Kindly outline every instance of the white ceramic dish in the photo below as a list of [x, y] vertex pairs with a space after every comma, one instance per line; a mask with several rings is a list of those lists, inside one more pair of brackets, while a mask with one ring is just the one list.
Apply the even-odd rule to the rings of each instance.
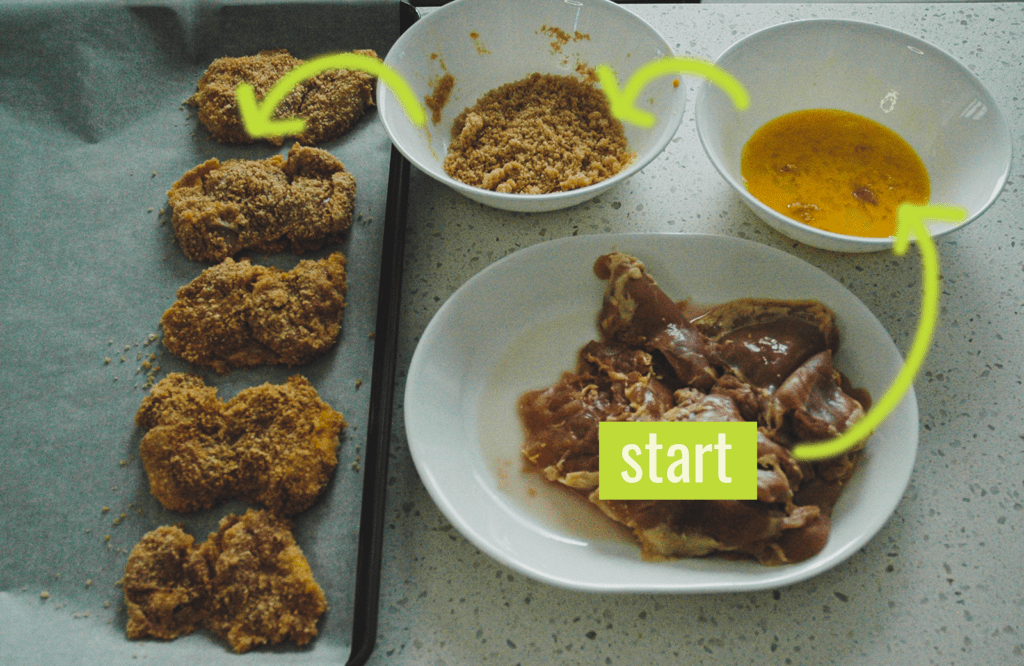
[[715, 63], [743, 82], [752, 100], [749, 109], [738, 113], [724, 94], [705, 84], [698, 93], [694, 110], [698, 135], [714, 167], [760, 218], [775, 229], [799, 241], [822, 249], [845, 252], [877, 251], [892, 248], [893, 238], [862, 238], [822, 231], [779, 214], [748, 193], [739, 169], [742, 148], [753, 133], [766, 122], [783, 114], [804, 109], [831, 108], [857, 113], [893, 129], [913, 147], [927, 167], [931, 182], [931, 202], [965, 207], [969, 218], [958, 225], [937, 222], [928, 224], [933, 238], [950, 233], [978, 218], [994, 202], [1007, 180], [1011, 158], [1011, 140], [1006, 120], [978, 78], [949, 54], [919, 39], [890, 28], [856, 21], [826, 19], [796, 21], [767, 28], [744, 38], [728, 49]]
[[563, 371], [572, 370], [578, 349], [597, 336], [596, 322], [605, 284], [591, 273], [596, 257], [618, 249], [644, 260], [649, 271], [671, 297], [709, 304], [741, 297], [814, 298], [835, 309], [844, 342], [836, 362], [857, 386], [866, 387], [876, 399], [886, 391], [902, 364], [901, 355], [880, 323], [856, 297], [826, 274], [791, 255], [756, 243], [728, 237], [673, 234], [623, 234], [574, 237], [547, 242], [515, 252], [480, 272], [453, 294], [425, 329], [410, 365], [404, 403], [409, 448], [421, 479], [443, 513], [468, 540], [495, 559], [532, 578], [563, 587], [593, 591], [698, 592], [754, 590], [790, 584], [824, 572], [849, 557], [877, 533], [897, 506], [911, 477], [918, 441], [917, 402], [912, 390], [868, 442], [866, 456], [835, 510], [832, 535], [823, 552], [804, 563], [772, 568], [753, 563], [715, 559], [645, 562], [630, 535], [582, 499], [521, 469], [519, 450], [523, 438], [514, 407], [521, 392], [554, 383]]
[[[394, 145], [415, 167], [475, 201], [500, 209], [522, 212], [539, 212], [564, 208], [586, 201], [631, 177], [660, 154], [679, 128], [685, 105], [685, 86], [673, 87], [671, 77], [659, 78], [645, 88], [637, 103], [658, 117], [652, 129], [624, 126], [629, 147], [638, 156], [628, 167], [608, 180], [578, 190], [540, 195], [506, 194], [475, 188], [452, 178], [444, 172], [443, 161], [449, 148], [453, 119], [491, 89], [528, 77], [531, 73], [575, 75], [578, 63], [590, 68], [607, 64], [616, 72], [621, 87], [635, 70], [649, 61], [672, 55], [671, 46], [650, 26], [628, 10], [606, 0], [458, 0], [425, 15], [398, 39], [385, 58], [385, 63], [399, 73], [422, 101], [446, 72], [454, 77], [455, 85], [437, 126], [428, 119], [426, 129], [412, 124], [398, 100], [387, 86], [378, 86], [379, 115]], [[550, 30], [559, 29], [567, 35], [587, 35], [585, 39], [570, 39], [560, 46]]]

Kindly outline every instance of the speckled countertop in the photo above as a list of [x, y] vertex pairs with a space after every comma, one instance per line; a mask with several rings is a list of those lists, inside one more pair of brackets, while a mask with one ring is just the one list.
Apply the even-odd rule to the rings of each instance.
[[567, 591], [530, 580], [480, 553], [440, 514], [417, 475], [405, 440], [401, 399], [406, 369], [422, 330], [453, 291], [488, 264], [520, 248], [571, 234], [644, 231], [706, 232], [747, 238], [791, 252], [831, 274], [866, 303], [905, 353], [917, 326], [918, 261], [898, 261], [889, 253], [838, 256], [794, 244], [756, 219], [713, 169], [698, 142], [691, 109], [698, 81], [689, 79], [688, 107], [680, 129], [664, 154], [630, 180], [596, 200], [564, 211], [532, 215], [502, 213], [473, 203], [414, 170], [412, 178], [396, 415], [390, 467], [379, 636], [372, 664], [858, 664], [1024, 664], [1024, 376], [1024, 203], [1019, 184], [1024, 176], [1024, 95], [1020, 85], [1024, 62], [1024, 3], [942, 4], [832, 4], [628, 6], [662, 32], [678, 53], [713, 60], [735, 41], [767, 25], [807, 17], [846, 17], [887, 25], [930, 41], [958, 58], [983, 81], [1011, 123], [1015, 159], [1010, 179], [998, 201], [977, 222], [938, 243], [943, 275], [940, 326], [916, 386], [922, 437], [911, 483], [898, 509], [880, 533], [853, 557], [823, 575], [789, 587], [755, 593], [683, 595], [596, 594]]

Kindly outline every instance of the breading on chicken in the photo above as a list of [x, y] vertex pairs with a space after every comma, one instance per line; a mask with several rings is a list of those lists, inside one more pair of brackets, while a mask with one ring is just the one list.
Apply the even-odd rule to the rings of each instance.
[[171, 639], [188, 634], [201, 626], [206, 613], [207, 598], [206, 587], [209, 581], [209, 571], [205, 560], [198, 556], [192, 537], [176, 526], [162, 526], [146, 534], [132, 550], [126, 566], [123, 587], [128, 614], [127, 635], [131, 639], [147, 637]]
[[311, 360], [324, 352], [336, 342], [342, 325], [347, 287], [346, 260], [342, 254], [336, 253], [320, 261], [304, 260], [288, 273], [272, 267], [253, 266], [248, 260], [235, 261], [229, 258], [203, 271], [196, 279], [178, 290], [177, 301], [162, 315], [163, 341], [169, 350], [190, 363], [224, 374], [235, 368], [280, 364], [295, 366]]
[[223, 163], [213, 158], [185, 173], [167, 192], [176, 239], [186, 256], [195, 261], [218, 262], [246, 250], [267, 253], [289, 251], [297, 253], [319, 249], [328, 243], [340, 241], [351, 226], [356, 189], [355, 179], [337, 158], [322, 149], [303, 147], [296, 142], [286, 157], [278, 155], [262, 160], [229, 160]]
[[[262, 51], [256, 56], [226, 57], [214, 60], [198, 82], [197, 91], [186, 103], [198, 108], [199, 120], [219, 142], [230, 144], [254, 143], [254, 139], [247, 133], [238, 110], [236, 89], [243, 81], [253, 87], [257, 101], [261, 101], [277, 82], [290, 71], [304, 63], [284, 49]], [[314, 145], [335, 139], [350, 129], [374, 102], [375, 77], [365, 71], [334, 69], [302, 81], [279, 104], [272, 117], [276, 119], [301, 118], [307, 122], [304, 130], [293, 138], [306, 145]], [[355, 50], [355, 54], [378, 58], [373, 50]], [[284, 137], [269, 137], [268, 142], [281, 146]]]
[[315, 580], [308, 562], [291, 534], [291, 523], [268, 512], [249, 509], [243, 516], [229, 515], [220, 521], [219, 530], [196, 547], [193, 538], [177, 526], [160, 527], [146, 534], [132, 550], [125, 570], [124, 587], [128, 616], [127, 634], [132, 639], [148, 637], [172, 639], [203, 627], [226, 640], [235, 652], [243, 653], [261, 645], [272, 645], [288, 641], [303, 646], [317, 635], [317, 621], [327, 609], [326, 596]]
[[241, 653], [263, 644], [276, 644], [287, 640], [303, 646], [317, 635], [317, 620], [327, 608], [324, 592], [316, 582], [306, 559], [290, 531], [290, 523], [271, 514], [250, 510], [240, 517], [231, 514], [220, 522], [219, 531], [198, 548], [210, 569], [210, 603], [204, 626], [228, 641], [235, 651]]
[[313, 386], [302, 376], [293, 376], [283, 385], [265, 384], [243, 390], [225, 403], [198, 376], [173, 372], [155, 385], [136, 413], [136, 423], [147, 431], [140, 444], [140, 456], [154, 496], [169, 510], [185, 512], [208, 508], [232, 498], [263, 506], [284, 517], [304, 510], [314, 503], [329, 482], [336, 468], [340, 434], [347, 425], [343, 416], [321, 400]]

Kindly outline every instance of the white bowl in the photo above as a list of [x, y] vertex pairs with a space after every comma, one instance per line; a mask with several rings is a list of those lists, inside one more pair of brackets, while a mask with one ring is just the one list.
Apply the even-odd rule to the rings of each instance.
[[1011, 141], [1008, 126], [991, 95], [970, 71], [945, 52], [917, 38], [887, 27], [847, 20], [804, 20], [773, 26], [742, 39], [727, 50], [715, 63], [743, 82], [752, 100], [749, 109], [739, 112], [722, 92], [705, 84], [698, 93], [694, 110], [699, 139], [716, 169], [761, 219], [777, 230], [801, 242], [827, 250], [846, 252], [880, 251], [892, 248], [893, 239], [856, 237], [822, 231], [782, 215], [763, 204], [747, 191], [740, 170], [741, 149], [761, 125], [783, 114], [805, 109], [832, 108], [860, 114], [895, 131], [913, 147], [924, 163], [931, 181], [931, 202], [965, 207], [969, 216], [961, 224], [928, 223], [933, 238], [958, 230], [978, 217], [996, 200], [1008, 177], [1011, 157]]
[[[919, 420], [916, 398], [912, 387], [867, 441], [864, 458], [832, 514], [832, 532], [824, 551], [804, 562], [776, 567], [719, 558], [697, 558], [663, 562], [645, 561], [631, 532], [607, 519], [597, 507], [536, 473], [524, 471], [520, 451], [524, 436], [515, 407], [522, 392], [550, 385], [574, 367], [579, 348], [599, 335], [596, 324], [606, 284], [591, 271], [596, 257], [618, 250], [640, 258], [661, 287], [673, 298], [708, 304], [746, 297], [820, 300], [835, 311], [844, 342], [835, 362], [851, 381], [878, 399], [888, 390], [903, 363], [899, 350], [871, 311], [838, 281], [795, 256], [755, 242], [723, 236], [637, 233], [569, 237], [538, 244], [512, 253], [473, 276], [444, 303], [421, 335], [408, 371], [403, 407], [408, 445], [420, 479], [441, 511], [468, 540], [493, 558], [537, 580], [572, 589], [611, 592], [734, 592], [776, 588], [821, 574], [852, 556], [881, 529], [900, 501], [910, 479], [918, 445]], [[750, 266], [771, 266], [771, 271], [751, 271]]]
[[[538, 212], [566, 208], [589, 199], [629, 178], [659, 155], [677, 131], [685, 106], [685, 86], [674, 87], [670, 76], [651, 82], [638, 97], [637, 107], [652, 112], [658, 120], [654, 126], [646, 129], [626, 124], [624, 128], [630, 151], [636, 152], [636, 158], [625, 170], [600, 183], [571, 191], [539, 195], [504, 194], [470, 186], [448, 176], [443, 169], [454, 118], [491, 89], [526, 78], [530, 73], [574, 75], [578, 63], [591, 68], [606, 64], [616, 72], [621, 88], [635, 70], [649, 61], [672, 55], [671, 47], [653, 28], [629, 11], [605, 0], [458, 0], [424, 16], [399, 38], [385, 58], [385, 64], [399, 73], [422, 101], [445, 72], [455, 77], [454, 87], [437, 126], [428, 119], [425, 129], [412, 124], [394, 93], [385, 85], [378, 86], [378, 111], [389, 137], [401, 153], [420, 170], [475, 201], [500, 209], [522, 212]], [[557, 28], [572, 36], [578, 32], [590, 38], [569, 40], [556, 50], [553, 36], [543, 29]]]

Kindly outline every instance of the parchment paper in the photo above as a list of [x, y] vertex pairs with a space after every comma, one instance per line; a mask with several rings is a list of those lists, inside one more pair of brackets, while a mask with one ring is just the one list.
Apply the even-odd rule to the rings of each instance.
[[[165, 192], [187, 170], [211, 157], [260, 159], [289, 150], [264, 143], [232, 148], [213, 141], [185, 102], [207, 65], [216, 57], [248, 55], [269, 48], [286, 48], [299, 58], [370, 47], [383, 57], [399, 34], [397, 2], [364, 0], [317, 3], [41, 3], [0, 5], [0, 369], [0, 660], [5, 664], [104, 663], [344, 663], [351, 645], [357, 537], [363, 476], [359, 464], [365, 437], [390, 144], [373, 109], [350, 134], [322, 147], [339, 157], [357, 180], [356, 222], [346, 243], [309, 255], [250, 256], [254, 262], [290, 269], [302, 258], [320, 258], [337, 249], [348, 256], [349, 290], [342, 334], [336, 347], [305, 367], [238, 370], [224, 377], [189, 366], [162, 347], [159, 320], [179, 289], [208, 266], [187, 260], [175, 244]], [[295, 518], [295, 535], [331, 605], [319, 624], [320, 634], [308, 647], [261, 648], [240, 657], [205, 630], [173, 641], [128, 641], [120, 580], [130, 549], [156, 526], [179, 523], [201, 542], [224, 515], [246, 511], [237, 501], [195, 514], [168, 513], [152, 497], [137, 453], [141, 435], [133, 420], [151, 375], [155, 381], [174, 371], [198, 371], [225, 401], [244, 388], [302, 373], [349, 422], [333, 483], [315, 506]]]

